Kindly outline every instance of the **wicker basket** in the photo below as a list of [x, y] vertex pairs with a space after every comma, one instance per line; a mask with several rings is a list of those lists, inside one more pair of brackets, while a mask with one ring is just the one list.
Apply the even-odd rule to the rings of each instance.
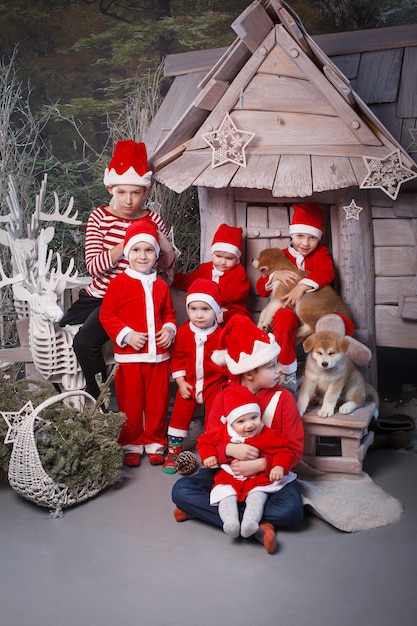
[[61, 483], [56, 483], [44, 470], [37, 448], [34, 432], [35, 423], [42, 410], [54, 404], [75, 396], [84, 396], [84, 401], [95, 403], [95, 399], [86, 392], [79, 390], [63, 393], [50, 397], [33, 410], [22, 422], [17, 433], [9, 463], [8, 477], [10, 486], [20, 495], [40, 506], [51, 508], [51, 517], [63, 517], [62, 509], [82, 502], [96, 495], [107, 486], [107, 481], [103, 478], [85, 483], [71, 488]]

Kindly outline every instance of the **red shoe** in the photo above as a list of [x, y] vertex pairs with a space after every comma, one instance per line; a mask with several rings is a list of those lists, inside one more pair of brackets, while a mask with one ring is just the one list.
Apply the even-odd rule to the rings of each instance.
[[156, 454], [148, 454], [149, 459], [149, 463], [152, 465], [161, 465], [164, 463], [165, 459], [164, 455], [155, 453]]
[[141, 463], [141, 458], [139, 454], [137, 453], [129, 452], [124, 455], [124, 464], [129, 467], [139, 467]]
[[263, 540], [263, 544], [266, 550], [269, 554], [273, 554], [276, 551], [277, 547], [276, 532], [274, 526], [270, 523], [261, 523], [260, 528], [264, 534]]
[[175, 508], [173, 512], [174, 517], [177, 522], [182, 522], [186, 520], [187, 520], [187, 513], [178, 508]]

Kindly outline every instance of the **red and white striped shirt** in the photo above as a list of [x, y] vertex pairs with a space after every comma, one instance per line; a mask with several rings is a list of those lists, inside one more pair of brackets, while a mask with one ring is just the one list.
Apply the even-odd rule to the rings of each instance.
[[[134, 220], [118, 217], [109, 212], [104, 206], [98, 206], [90, 215], [87, 222], [85, 252], [85, 260], [88, 271], [92, 277], [92, 281], [86, 289], [87, 293], [94, 297], [103, 298], [105, 294], [110, 281], [128, 267], [128, 260], [123, 256], [113, 263], [111, 257], [110, 250], [124, 240], [126, 230]], [[160, 215], [150, 209], [145, 216], [137, 219], [152, 220], [163, 234], [168, 236], [168, 231]]]

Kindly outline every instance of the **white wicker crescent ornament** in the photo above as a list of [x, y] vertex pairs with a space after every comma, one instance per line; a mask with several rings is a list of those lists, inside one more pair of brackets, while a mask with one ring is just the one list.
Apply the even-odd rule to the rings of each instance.
[[107, 480], [102, 478], [72, 487], [68, 487], [64, 484], [55, 482], [44, 470], [37, 448], [34, 432], [34, 427], [41, 411], [56, 403], [75, 396], [83, 396], [84, 400], [94, 405], [96, 401], [91, 395], [82, 390], [68, 391], [49, 398], [40, 404], [24, 419], [19, 427], [14, 443], [9, 463], [8, 478], [10, 485], [18, 494], [40, 506], [51, 508], [51, 517], [57, 518], [63, 515], [62, 509], [82, 502], [96, 495], [107, 486]]

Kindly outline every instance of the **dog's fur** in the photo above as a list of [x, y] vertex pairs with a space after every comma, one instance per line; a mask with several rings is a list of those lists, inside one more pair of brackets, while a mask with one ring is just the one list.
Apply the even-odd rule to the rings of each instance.
[[[327, 285], [315, 291], [305, 293], [295, 307], [295, 311], [302, 323], [297, 334], [299, 341], [314, 332], [316, 323], [321, 316], [332, 313], [341, 313], [349, 318], [349, 311], [339, 295], [331, 286]], [[271, 274], [275, 271], [284, 269], [294, 271], [299, 275], [300, 279], [308, 275], [308, 272], [299, 269], [287, 258], [282, 250], [278, 248], [269, 248], [262, 251], [257, 258], [252, 260], [252, 265], [264, 276]], [[273, 318], [277, 310], [283, 306], [279, 299], [285, 295], [294, 287], [296, 283], [287, 286], [278, 281], [273, 286], [269, 302], [260, 315], [258, 326], [268, 332], [271, 328]]]
[[320, 331], [309, 336], [303, 343], [303, 348], [307, 354], [307, 358], [304, 376], [298, 397], [297, 404], [300, 414], [303, 415], [310, 403], [318, 401], [318, 398], [322, 398], [322, 404], [317, 413], [324, 418], [334, 415], [336, 406], [340, 404], [338, 411], [342, 414], [348, 414], [364, 404], [367, 399], [374, 401], [378, 407], [378, 395], [375, 389], [365, 381], [364, 377], [347, 355], [350, 344], [344, 336], [332, 331]]

